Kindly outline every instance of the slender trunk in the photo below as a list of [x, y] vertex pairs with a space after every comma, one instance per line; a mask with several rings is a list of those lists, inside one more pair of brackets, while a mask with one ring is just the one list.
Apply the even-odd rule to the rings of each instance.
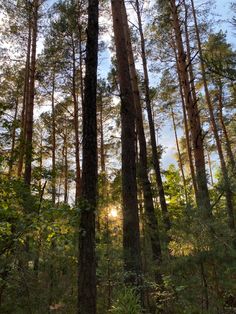
[[[67, 144], [68, 146], [67, 139], [67, 128], [65, 131], [65, 132], [63, 140], [63, 156], [64, 162], [63, 160], [64, 166], [64, 203], [68, 203], [68, 149]], [[65, 127], [66, 128], [66, 125]]]
[[188, 118], [190, 124], [192, 140], [193, 150], [195, 162], [196, 177], [197, 187], [197, 203], [202, 213], [204, 218], [209, 218], [212, 216], [211, 209], [209, 194], [207, 183], [207, 179], [205, 165], [205, 161], [203, 141], [202, 131], [200, 121], [199, 113], [197, 103], [194, 103], [191, 94], [191, 89], [187, 69], [186, 55], [184, 51], [183, 45], [182, 36], [178, 14], [177, 4], [176, 6], [175, 0], [170, 0], [171, 10], [173, 21], [173, 26], [175, 34], [176, 43], [178, 54], [178, 68], [180, 72], [181, 84], [183, 88], [184, 95]]
[[61, 196], [62, 182], [62, 173], [60, 173], [58, 186], [58, 190], [57, 205], [57, 209], [59, 207]]
[[205, 272], [205, 270], [204, 266], [203, 261], [200, 261], [200, 270], [203, 283], [203, 292], [205, 300], [205, 310], [208, 311], [209, 307], [209, 298], [208, 287], [207, 278]]
[[170, 221], [168, 209], [166, 201], [161, 174], [160, 163], [158, 155], [156, 139], [155, 132], [155, 127], [153, 119], [151, 104], [149, 84], [149, 79], [146, 55], [145, 41], [143, 32], [139, 2], [140, 1], [136, 0], [136, 9], [138, 20], [138, 25], [141, 42], [141, 51], [142, 61], [144, 76], [145, 100], [147, 110], [150, 133], [152, 152], [152, 157], [153, 163], [156, 179], [158, 190], [160, 200], [160, 204], [162, 212], [165, 228], [168, 233], [171, 227], [171, 221]]
[[[23, 153], [25, 163], [24, 164], [25, 168], [24, 177], [24, 182], [28, 193], [24, 197], [24, 203], [25, 213], [28, 214], [32, 211], [31, 201], [27, 200], [30, 196], [32, 170], [33, 148], [33, 120], [34, 106], [35, 84], [36, 60], [37, 30], [38, 32], [38, 18], [39, 0], [34, 0], [32, 4], [31, 10], [32, 20], [32, 32], [31, 49], [31, 53], [29, 67], [29, 71], [28, 88], [25, 90], [29, 93], [25, 95], [26, 99], [25, 116], [25, 123], [23, 137]], [[31, 236], [27, 235], [24, 245], [25, 252], [27, 253], [23, 262], [23, 268], [28, 269], [28, 262], [30, 247], [30, 237]]]
[[228, 156], [228, 158], [231, 164], [232, 169], [235, 170], [235, 160], [231, 146], [231, 143], [229, 138], [227, 129], [225, 123], [223, 113], [223, 102], [222, 87], [220, 83], [218, 95], [219, 106], [218, 104], [219, 110], [219, 119], [223, 133], [225, 140], [226, 147], [226, 151]]
[[209, 169], [211, 181], [212, 187], [214, 186], [214, 182], [212, 168], [211, 159], [210, 154], [208, 149], [207, 152], [207, 157]]
[[26, 114], [26, 110], [29, 97], [29, 82], [30, 62], [31, 51], [32, 31], [32, 26], [31, 15], [29, 15], [28, 36], [27, 51], [25, 68], [24, 79], [24, 85], [23, 100], [21, 118], [21, 123], [20, 144], [20, 148], [17, 175], [19, 179], [22, 175], [23, 165], [24, 161], [25, 147], [25, 138]]
[[75, 140], [75, 149], [76, 169], [76, 179], [75, 177], [76, 185], [76, 194], [75, 199], [77, 204], [79, 198], [81, 194], [81, 180], [80, 159], [80, 149], [79, 134], [79, 130], [78, 111], [79, 111], [78, 104], [77, 90], [77, 86], [76, 79], [77, 81], [76, 68], [76, 60], [75, 45], [74, 40], [72, 34], [72, 40], [73, 60], [73, 64], [72, 85], [72, 94], [74, 106], [74, 120]]
[[[52, 201], [54, 207], [56, 203], [56, 136], [55, 105], [55, 69], [53, 69], [52, 86], [51, 102], [52, 108], [52, 131], [51, 129], [52, 135]], [[55, 279], [55, 266], [52, 259], [49, 266], [49, 282], [50, 280], [49, 287], [49, 305], [53, 304], [54, 293]], [[56, 238], [52, 238], [51, 241], [51, 251], [53, 255], [56, 246], [55, 239]], [[60, 195], [60, 193], [57, 194]], [[59, 200], [58, 203], [59, 205]]]
[[9, 165], [8, 174], [9, 178], [11, 177], [13, 165], [14, 163], [15, 151], [16, 133], [16, 123], [18, 112], [18, 104], [19, 106], [18, 96], [16, 100], [16, 101], [14, 117], [13, 121], [12, 132], [12, 137], [11, 148], [9, 160]]
[[56, 199], [56, 131], [55, 112], [55, 74], [53, 71], [52, 86], [51, 102], [52, 110], [52, 201], [53, 205], [55, 205]]
[[[97, 104], [99, 113], [98, 114], [99, 119], [98, 122], [98, 129], [100, 137], [100, 147], [99, 154], [100, 168], [101, 184], [101, 188], [99, 197], [101, 197], [101, 199], [106, 200], [107, 195], [106, 176], [105, 157], [104, 140], [103, 119], [103, 99], [102, 92], [100, 92], [97, 98]], [[98, 232], [102, 231], [100, 229], [101, 225], [100, 224], [101, 208], [98, 208], [97, 211], [96, 224], [97, 230]]]
[[183, 1], [185, 8], [185, 19], [184, 23], [185, 31], [186, 42], [187, 58], [186, 57], [187, 62], [187, 66], [189, 75], [191, 90], [192, 100], [194, 104], [195, 105], [195, 109], [197, 110], [197, 106], [195, 104], [197, 104], [198, 100], [195, 85], [195, 79], [192, 62], [191, 53], [190, 41], [188, 27], [188, 8], [185, 2], [185, 0], [183, 0]]
[[106, 171], [105, 166], [105, 156], [104, 139], [103, 121], [103, 107], [102, 98], [101, 96], [100, 109], [100, 119], [99, 117], [100, 123], [100, 157], [101, 171], [103, 176], [104, 176]]
[[185, 196], [186, 202], [187, 205], [188, 203], [188, 195], [186, 181], [184, 171], [182, 159], [180, 150], [178, 137], [176, 125], [174, 113], [172, 106], [171, 108], [171, 114], [173, 126], [175, 137], [176, 144], [178, 156], [179, 162], [179, 166], [183, 182]]
[[[55, 294], [55, 279], [56, 276], [54, 275], [56, 274], [55, 269], [54, 260], [53, 258], [55, 253], [54, 253], [56, 246], [55, 238], [52, 238], [51, 247], [51, 252], [52, 256], [51, 257], [51, 261], [49, 267], [49, 285], [48, 302], [49, 306], [53, 304], [54, 304]], [[59, 201], [58, 199], [58, 203], [59, 205]]]
[[182, 84], [180, 76], [180, 72], [178, 66], [178, 60], [177, 51], [175, 43], [173, 43], [174, 45], [175, 61], [176, 59], [177, 72], [179, 84], [179, 88], [181, 99], [182, 108], [184, 124], [185, 135], [186, 141], [186, 145], [188, 157], [190, 171], [193, 184], [194, 194], [195, 194], [195, 198], [197, 201], [197, 187], [196, 178], [192, 153], [191, 142], [190, 136], [189, 133], [188, 119], [187, 117], [185, 101], [184, 97]]
[[26, 108], [26, 128], [25, 159], [25, 166], [24, 181], [27, 186], [30, 186], [31, 182], [32, 162], [33, 146], [32, 148], [33, 126], [33, 117], [34, 107], [35, 85], [36, 59], [37, 31], [38, 33], [38, 13], [39, 5], [38, 0], [33, 1], [33, 9], [32, 16], [33, 14], [32, 35], [32, 51], [30, 63], [29, 82], [29, 95], [28, 102]]
[[[220, 287], [220, 284], [218, 276], [217, 267], [215, 262], [214, 261], [212, 266], [213, 268], [214, 290], [215, 291], [217, 300], [220, 301], [222, 300], [222, 291]], [[219, 314], [223, 313], [224, 309], [223, 308], [223, 304], [220, 302], [216, 302], [216, 308], [217, 314]]]
[[[81, 21], [81, 6], [82, 2], [78, 1], [78, 20], [79, 40], [79, 81], [80, 95], [81, 105], [83, 109], [84, 97], [84, 89], [83, 70], [83, 59], [82, 40], [82, 33], [83, 27]], [[79, 196], [81, 196], [82, 183], [81, 172], [81, 168], [80, 163], [79, 156], [77, 156], [78, 160], [78, 166], [77, 173], [77, 177], [79, 177], [79, 184], [77, 179], [76, 183], [77, 185], [76, 191], [77, 190], [76, 196], [76, 200], [78, 200]], [[79, 139], [78, 138], [78, 148], [80, 145]], [[77, 104], [78, 102], [78, 97], [77, 99]]]
[[[184, 25], [185, 29], [186, 45], [187, 53], [187, 61], [189, 77], [190, 81], [191, 92], [192, 98], [192, 102], [193, 100], [195, 110], [198, 110], [197, 103], [198, 102], [196, 90], [195, 85], [195, 80], [192, 63], [191, 56], [191, 52], [189, 35], [188, 28], [188, 11], [187, 6], [184, 0], [183, 3], [184, 3], [185, 11], [185, 21]], [[197, 190], [197, 186], [195, 186], [195, 191], [198, 191]], [[195, 182], [194, 184], [196, 184], [196, 179]], [[195, 113], [198, 114], [198, 112]], [[195, 193], [196, 196], [196, 192]]]
[[38, 185], [40, 195], [41, 195], [42, 187], [42, 180], [43, 164], [43, 137], [42, 130], [39, 131], [41, 131], [40, 133], [39, 150], [39, 154], [38, 158], [39, 157], [38, 161], [39, 163], [38, 168], [39, 166], [39, 177], [40, 177], [38, 181], [39, 187]]
[[111, 295], [112, 289], [111, 280], [111, 276], [110, 261], [111, 263], [110, 256], [111, 258], [110, 250], [112, 245], [111, 241], [112, 241], [110, 234], [109, 217], [109, 210], [107, 207], [105, 219], [106, 225], [105, 224], [106, 230], [106, 247], [107, 265], [107, 284], [108, 282], [107, 291], [107, 311], [109, 311], [111, 307]]
[[227, 206], [228, 216], [228, 222], [230, 229], [235, 230], [235, 222], [233, 204], [233, 196], [230, 185], [227, 167], [225, 161], [221, 141], [219, 136], [216, 122], [214, 114], [213, 106], [210, 95], [207, 82], [204, 62], [203, 61], [203, 55], [197, 19], [193, 0], [191, 0], [193, 14], [198, 48], [199, 52], [201, 69], [201, 73], [204, 86], [205, 96], [208, 108], [210, 119], [212, 131], [213, 132], [219, 157], [220, 161], [221, 169], [223, 175], [225, 192]]
[[125, 44], [125, 34], [123, 26], [122, 15], [123, 0], [112, 0], [111, 2], [116, 51], [118, 76], [121, 96], [121, 132], [122, 154], [122, 189], [123, 211], [123, 237], [124, 259], [124, 268], [126, 272], [126, 282], [135, 286], [141, 284], [141, 255], [140, 240], [139, 223], [138, 208], [137, 193], [135, 143], [135, 109], [132, 91], [131, 80], [129, 70], [128, 54], [126, 45]]
[[80, 93], [82, 106], [83, 106], [84, 96], [84, 90], [83, 73], [83, 63], [82, 40], [82, 26], [79, 21], [79, 59], [80, 75]]
[[[129, 64], [129, 67], [134, 104], [136, 112], [136, 128], [138, 137], [139, 151], [139, 173], [144, 199], [145, 215], [147, 216], [147, 220], [149, 229], [149, 233], [151, 241], [152, 250], [154, 263], [160, 264], [162, 259], [162, 254], [160, 240], [158, 223], [154, 208], [151, 185], [148, 175], [147, 147], [143, 124], [142, 108], [140, 98], [137, 75], [135, 65], [131, 41], [129, 27], [127, 18], [126, 9], [123, 2], [122, 10], [122, 14], [123, 24], [125, 35], [127, 47], [127, 52]], [[155, 275], [156, 282], [161, 282], [161, 274], [157, 271]]]
[[[148, 262], [149, 257], [148, 250], [148, 233], [149, 235], [147, 228], [148, 226], [146, 217], [147, 217], [144, 212], [142, 195], [140, 195], [139, 199], [139, 203], [140, 223], [141, 242], [142, 252], [142, 266], [144, 279], [149, 273], [149, 269]], [[146, 288], [144, 291], [144, 306], [146, 309], [150, 309], [150, 291]]]
[[98, 46], [98, 14], [99, 0], [88, 0], [88, 6], [87, 44], [86, 47], [86, 64], [85, 85], [83, 107], [83, 159], [82, 188], [81, 193], [84, 203], [84, 207], [80, 214], [79, 228], [80, 232], [79, 241], [78, 278], [78, 314], [96, 314], [96, 269], [95, 246], [95, 213], [97, 206], [97, 121], [96, 117], [97, 111], [96, 105], [97, 83]]
[[[43, 134], [42, 129], [40, 134], [40, 138], [39, 156], [39, 173], [40, 177], [39, 182], [39, 187], [38, 187], [40, 198], [40, 204], [38, 208], [37, 213], [38, 219], [40, 215], [40, 212], [41, 204], [43, 200], [43, 196], [46, 185], [46, 181], [43, 186], [42, 183], [42, 179], [41, 181], [43, 169]], [[40, 257], [41, 239], [41, 230], [38, 230], [39, 233], [36, 238], [34, 242], [35, 242], [35, 248], [34, 267], [34, 274], [36, 278], [36, 280], [38, 280], [39, 272]]]
[[[191, 51], [189, 34], [188, 27], [188, 8], [186, 4], [185, 0], [183, 0], [183, 2], [185, 9], [185, 19], [184, 23], [185, 33], [186, 42], [187, 58], [187, 65], [190, 82], [191, 92], [192, 99], [194, 106], [195, 112], [196, 110], [196, 115], [198, 115], [198, 104], [197, 106], [198, 99], [196, 90], [195, 85], [195, 77], [192, 62]], [[196, 189], [197, 191], [197, 186]]]

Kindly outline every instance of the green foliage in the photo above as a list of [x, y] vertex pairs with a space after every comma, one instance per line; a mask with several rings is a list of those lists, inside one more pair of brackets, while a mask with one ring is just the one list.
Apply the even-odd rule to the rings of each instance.
[[116, 314], [141, 314], [142, 310], [137, 294], [134, 289], [130, 288], [123, 288], [118, 294], [116, 300], [113, 305], [111, 310], [109, 312]]
[[[42, 200], [36, 189], [32, 195], [26, 186], [19, 180], [9, 180], [1, 174], [0, 183], [0, 284], [1, 297], [4, 298], [4, 302], [1, 306], [1, 313], [37, 313], [39, 314], [47, 312], [48, 306], [57, 303], [67, 304], [67, 309], [76, 304], [76, 296], [64, 287], [70, 285], [70, 287], [76, 286], [76, 278], [72, 276], [76, 269], [76, 253], [74, 249], [76, 241], [76, 227], [78, 219], [78, 214], [76, 210], [65, 204], [55, 207], [49, 200]], [[15, 301], [13, 305], [12, 301], [13, 297]], [[68, 271], [74, 269], [73, 273]], [[26, 209], [31, 211], [26, 213]], [[63, 281], [63, 285], [58, 284]]]
[[213, 33], [209, 35], [208, 40], [205, 44], [204, 61], [205, 62], [211, 78], [215, 81], [222, 79], [227, 79], [231, 81], [236, 81], [236, 55], [231, 46], [227, 41], [226, 34], [221, 31], [217, 33]]

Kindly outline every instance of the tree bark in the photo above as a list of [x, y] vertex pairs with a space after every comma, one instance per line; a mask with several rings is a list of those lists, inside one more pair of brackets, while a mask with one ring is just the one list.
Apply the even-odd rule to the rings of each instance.
[[179, 71], [184, 94], [185, 101], [187, 113], [191, 131], [193, 150], [194, 155], [196, 176], [197, 188], [197, 204], [204, 218], [210, 218], [212, 215], [211, 211], [211, 207], [208, 188], [207, 183], [207, 179], [205, 165], [205, 158], [204, 153], [203, 138], [198, 108], [197, 103], [194, 103], [192, 97], [188, 74], [188, 68], [186, 60], [186, 55], [184, 51], [183, 45], [182, 34], [179, 21], [177, 5], [176, 6], [175, 0], [170, 0], [171, 11], [172, 15], [173, 23], [173, 27], [175, 34], [176, 45], [178, 54], [178, 67]]
[[[97, 97], [98, 115], [99, 119], [98, 120], [98, 132], [100, 136], [100, 143], [99, 156], [100, 168], [101, 184], [101, 188], [99, 197], [101, 197], [101, 199], [106, 200], [108, 194], [106, 182], [106, 175], [105, 154], [104, 139], [103, 118], [103, 92], [104, 91], [100, 90]], [[98, 233], [101, 231], [100, 217], [101, 215], [101, 208], [97, 208], [96, 226]]]
[[146, 51], [145, 42], [142, 25], [140, 9], [138, 0], [136, 0], [136, 9], [138, 21], [138, 26], [141, 42], [141, 51], [142, 61], [144, 76], [145, 98], [146, 107], [147, 111], [150, 133], [152, 152], [152, 157], [158, 190], [164, 225], [167, 232], [171, 229], [171, 223], [170, 219], [167, 205], [165, 197], [164, 189], [162, 180], [161, 173], [160, 163], [158, 155], [156, 139], [155, 132], [155, 128], [152, 111], [151, 104], [149, 85], [149, 79], [147, 63], [146, 56]]
[[56, 199], [56, 131], [55, 112], [55, 96], [54, 98], [55, 92], [55, 74], [53, 71], [52, 84], [51, 105], [52, 107], [52, 131], [51, 129], [52, 135], [52, 201], [53, 205], [55, 205]]
[[[52, 136], [52, 203], [54, 207], [56, 203], [56, 143], [56, 135], [55, 104], [55, 69], [53, 69], [52, 82], [51, 107], [52, 105], [52, 130], [51, 128]], [[49, 281], [50, 279], [49, 288], [49, 304], [50, 306], [53, 302], [54, 295], [55, 277], [55, 267], [52, 259], [50, 263], [49, 268]], [[55, 249], [56, 243], [55, 245], [55, 240], [56, 239], [52, 238], [51, 245], [51, 251], [53, 252]], [[60, 193], [57, 194], [60, 195]]]
[[235, 172], [235, 160], [231, 146], [231, 144], [228, 133], [225, 123], [223, 113], [223, 101], [222, 88], [221, 83], [219, 84], [218, 101], [219, 115], [219, 119], [223, 133], [225, 140], [226, 150], [228, 157], [228, 159], [230, 162], [232, 168]]
[[193, 184], [193, 188], [195, 196], [196, 201], [197, 199], [197, 188], [196, 177], [195, 172], [193, 159], [192, 152], [191, 141], [189, 132], [188, 117], [187, 117], [185, 101], [184, 97], [182, 84], [180, 76], [180, 72], [178, 66], [178, 62], [177, 49], [175, 43], [176, 42], [173, 42], [174, 46], [173, 48], [174, 50], [176, 63], [178, 79], [179, 83], [179, 88], [181, 99], [182, 108], [184, 124], [184, 128], [186, 140], [186, 145], [190, 171]]
[[65, 124], [64, 129], [65, 127], [65, 131], [63, 135], [63, 153], [64, 175], [64, 203], [68, 203], [68, 141], [67, 143], [68, 139], [67, 140], [68, 134], [67, 127]]
[[82, 182], [82, 188], [81, 192], [83, 203], [82, 209], [80, 215], [79, 228], [80, 234], [79, 238], [78, 281], [78, 314], [96, 314], [96, 270], [95, 247], [95, 213], [97, 205], [97, 120], [96, 116], [97, 112], [96, 104], [97, 82], [98, 47], [98, 14], [99, 0], [89, 0], [88, 5], [87, 45], [86, 46], [86, 64], [85, 85], [83, 107], [83, 159]]
[[31, 51], [32, 31], [32, 26], [31, 15], [29, 12], [28, 31], [27, 51], [25, 68], [24, 79], [24, 85], [23, 100], [21, 118], [21, 124], [20, 143], [20, 147], [17, 175], [19, 179], [22, 175], [23, 166], [24, 162], [25, 146], [25, 140], [26, 114], [26, 110], [29, 97], [29, 82], [30, 62]]
[[212, 188], [214, 186], [214, 182], [212, 168], [211, 158], [209, 150], [207, 150], [207, 157], [209, 169], [211, 181]]
[[18, 112], [19, 100], [17, 95], [17, 97], [15, 107], [15, 111], [13, 121], [12, 131], [11, 142], [11, 149], [9, 158], [9, 162], [8, 177], [10, 178], [12, 174], [12, 170], [14, 162], [15, 152], [16, 134], [16, 123]]
[[79, 65], [80, 73], [79, 71], [80, 85], [80, 94], [82, 107], [83, 107], [84, 95], [84, 89], [83, 72], [83, 59], [82, 42], [82, 30], [83, 28], [81, 22], [81, 9], [80, 5], [81, 5], [79, 1], [78, 2], [78, 20], [79, 38]]
[[232, 201], [233, 196], [230, 185], [228, 172], [223, 152], [221, 141], [219, 136], [212, 103], [209, 91], [206, 77], [205, 66], [203, 62], [203, 55], [200, 36], [196, 14], [193, 0], [191, 0], [196, 35], [198, 49], [199, 51], [201, 69], [201, 73], [204, 87], [206, 102], [207, 103], [211, 126], [214, 136], [219, 157], [220, 161], [221, 169], [223, 176], [225, 192], [227, 208], [228, 216], [228, 222], [230, 229], [235, 230], [235, 222], [233, 204], [233, 199]]
[[76, 185], [76, 192], [75, 201], [77, 204], [80, 194], [81, 196], [81, 180], [80, 159], [80, 151], [79, 130], [79, 126], [78, 113], [79, 109], [78, 105], [77, 88], [77, 84], [76, 79], [77, 81], [76, 68], [76, 60], [75, 47], [75, 43], [73, 37], [73, 33], [72, 35], [72, 50], [73, 56], [72, 54], [73, 59], [72, 88], [72, 95], [74, 106], [74, 121], [75, 141], [75, 149], [76, 169], [76, 179], [75, 177]]
[[141, 266], [140, 238], [139, 223], [138, 209], [137, 194], [135, 146], [135, 109], [132, 91], [131, 80], [129, 70], [128, 54], [126, 45], [125, 44], [125, 35], [122, 18], [122, 8], [124, 4], [122, 0], [112, 0], [111, 3], [112, 8], [113, 26], [115, 39], [117, 63], [119, 86], [120, 84], [121, 104], [121, 123], [122, 161], [122, 190], [123, 212], [123, 237], [124, 259], [124, 268], [126, 272], [126, 282], [127, 282], [135, 286], [140, 284]]
[[25, 166], [24, 181], [27, 186], [30, 186], [31, 182], [32, 162], [33, 146], [32, 148], [33, 126], [34, 100], [35, 92], [35, 83], [36, 61], [36, 48], [37, 44], [38, 22], [38, 16], [39, 2], [38, 0], [34, 0], [32, 8], [33, 11], [32, 14], [33, 19], [32, 24], [32, 37], [31, 58], [30, 62], [29, 81], [29, 89], [28, 93], [29, 98], [26, 107], [26, 131], [25, 138], [26, 136], [25, 149]]
[[[191, 54], [190, 41], [189, 37], [188, 24], [188, 10], [185, 0], [183, 2], [185, 9], [185, 19], [184, 23], [185, 31], [186, 42], [187, 56], [187, 64], [190, 82], [191, 91], [192, 99], [197, 116], [198, 114], [198, 106], [197, 104], [198, 100], [195, 85], [195, 80], [192, 63]], [[194, 182], [195, 188], [194, 186], [195, 191], [197, 191], [197, 187], [196, 178], [195, 176]], [[195, 195], [197, 195], [197, 192], [195, 192]]]
[[[151, 185], [148, 174], [147, 147], [143, 124], [142, 108], [138, 84], [138, 80], [135, 65], [129, 27], [127, 17], [126, 8], [123, 2], [122, 11], [122, 17], [126, 41], [130, 76], [131, 80], [131, 84], [133, 95], [134, 104], [136, 112], [136, 128], [138, 137], [139, 151], [139, 175], [143, 192], [144, 202], [145, 214], [147, 218], [147, 224], [152, 247], [153, 261], [155, 264], [160, 265], [162, 258], [162, 254], [160, 240], [158, 223], [154, 208]], [[155, 271], [155, 278], [156, 282], [161, 283], [161, 276], [159, 271]]]
[[178, 156], [179, 162], [179, 166], [182, 178], [184, 189], [185, 196], [186, 202], [187, 205], [189, 201], [188, 199], [188, 195], [186, 182], [184, 170], [183, 165], [181, 154], [180, 150], [178, 137], [176, 125], [174, 113], [172, 106], [171, 108], [171, 114], [173, 126], [175, 137], [176, 145]]
[[106, 171], [105, 166], [105, 153], [104, 142], [104, 138], [103, 121], [103, 105], [102, 100], [101, 98], [100, 109], [100, 163], [102, 175], [104, 176]]

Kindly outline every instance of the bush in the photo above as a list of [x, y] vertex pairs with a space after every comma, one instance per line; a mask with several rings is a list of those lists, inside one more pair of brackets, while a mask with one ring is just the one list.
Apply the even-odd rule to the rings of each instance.
[[142, 313], [142, 310], [138, 296], [134, 289], [130, 288], [124, 288], [119, 292], [116, 300], [110, 312], [116, 314], [138, 314]]

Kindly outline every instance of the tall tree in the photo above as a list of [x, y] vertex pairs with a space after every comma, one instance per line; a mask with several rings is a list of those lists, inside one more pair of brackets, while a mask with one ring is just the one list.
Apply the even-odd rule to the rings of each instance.
[[97, 74], [98, 52], [98, 34], [99, 30], [98, 23], [98, 16], [99, 0], [89, 0], [88, 13], [87, 35], [86, 56], [86, 70], [84, 86], [83, 117], [83, 159], [82, 182], [82, 208], [80, 213], [79, 230], [80, 234], [79, 239], [78, 294], [78, 314], [96, 314], [96, 270], [95, 247], [95, 214], [97, 203], [97, 116], [96, 100], [97, 86]]
[[55, 206], [56, 196], [56, 130], [55, 111], [55, 75], [54, 70], [53, 68], [52, 79], [52, 85], [51, 98], [52, 116], [52, 159], [52, 202]]
[[176, 66], [177, 73], [179, 86], [179, 90], [181, 98], [182, 109], [183, 115], [184, 128], [186, 140], [186, 145], [188, 157], [190, 171], [193, 184], [193, 188], [195, 196], [196, 201], [197, 199], [197, 187], [195, 171], [193, 159], [192, 148], [190, 134], [189, 129], [189, 125], [186, 110], [186, 108], [184, 96], [182, 85], [181, 83], [180, 72], [178, 68], [178, 59], [176, 47], [175, 42], [173, 42], [174, 48], [173, 46], [174, 51]]
[[[177, 130], [177, 123], [176, 114], [174, 110], [174, 107], [176, 107], [176, 99], [177, 97], [176, 92], [177, 88], [176, 83], [173, 79], [172, 73], [168, 70], [167, 70], [163, 72], [163, 74], [159, 87], [159, 91], [158, 95], [160, 99], [163, 103], [163, 109], [167, 109], [170, 113], [171, 118], [175, 137], [176, 146], [178, 157], [178, 163], [182, 178], [184, 191], [185, 193], [186, 204], [188, 204], [188, 196], [186, 180], [184, 171], [184, 167], [181, 152], [179, 140]], [[182, 98], [181, 100], [181, 106], [182, 104]]]
[[229, 119], [226, 118], [225, 109], [230, 108], [230, 102], [226, 101], [228, 97], [225, 95], [232, 90], [234, 85], [235, 61], [236, 56], [231, 46], [226, 39], [226, 35], [221, 31], [217, 33], [210, 34], [207, 41], [202, 48], [203, 59], [205, 71], [205, 75], [207, 79], [209, 86], [213, 85], [214, 89], [210, 91], [211, 93], [211, 99], [213, 107], [215, 107], [217, 101], [218, 103], [218, 118], [215, 114], [215, 118], [219, 124], [218, 128], [219, 128], [223, 131], [222, 145], [225, 146], [228, 161], [232, 169], [236, 168], [235, 167], [235, 159], [233, 153], [233, 141], [231, 140], [230, 133], [227, 127], [227, 120], [232, 120], [232, 114], [230, 114]]
[[151, 105], [150, 89], [149, 84], [149, 79], [146, 54], [145, 40], [143, 31], [141, 15], [139, 3], [139, 0], [136, 0], [135, 4], [138, 20], [138, 28], [140, 36], [141, 44], [141, 53], [143, 69], [144, 79], [145, 97], [145, 101], [147, 110], [151, 141], [152, 153], [152, 157], [155, 173], [159, 196], [160, 200], [160, 204], [162, 211], [164, 224], [167, 232], [171, 227], [171, 223], [170, 219], [164, 191], [161, 173], [160, 161], [159, 159], [157, 146], [153, 116]]
[[38, 0], [34, 0], [32, 4], [32, 38], [31, 55], [29, 71], [29, 80], [28, 95], [25, 96], [29, 99], [26, 103], [25, 116], [25, 166], [24, 181], [29, 187], [31, 182], [32, 168], [32, 164], [33, 150], [32, 144], [33, 132], [33, 119], [34, 107], [35, 85], [36, 61], [37, 36], [38, 34], [38, 24], [40, 1]]
[[24, 160], [25, 150], [26, 125], [26, 111], [27, 105], [29, 98], [29, 85], [30, 63], [30, 59], [32, 47], [32, 8], [29, 2], [27, 0], [26, 4], [27, 18], [28, 29], [27, 40], [27, 46], [26, 57], [24, 75], [24, 83], [23, 100], [21, 118], [21, 126], [20, 143], [20, 147], [18, 163], [18, 177], [21, 177], [22, 173]]
[[113, 26], [115, 38], [117, 64], [119, 85], [120, 85], [121, 107], [121, 128], [122, 156], [122, 185], [123, 229], [124, 266], [127, 276], [126, 280], [133, 285], [140, 284], [141, 266], [140, 238], [137, 194], [136, 171], [135, 136], [135, 109], [129, 68], [128, 53], [126, 45], [124, 45], [126, 39], [123, 25], [122, 12], [124, 4], [123, 0], [112, 0], [111, 3], [112, 8]]
[[205, 161], [203, 139], [202, 129], [201, 127], [198, 106], [197, 102], [194, 102], [193, 100], [190, 83], [188, 72], [188, 66], [186, 58], [186, 54], [184, 50], [182, 34], [179, 17], [179, 7], [177, 5], [175, 0], [171, 0], [169, 1], [172, 17], [172, 21], [178, 55], [178, 69], [180, 73], [181, 83], [183, 89], [185, 101], [191, 133], [192, 138], [192, 142], [195, 165], [197, 188], [197, 203], [200, 210], [204, 218], [210, 218], [212, 214], [209, 193], [207, 183], [207, 179], [205, 165]]
[[[148, 175], [147, 147], [143, 124], [143, 119], [142, 108], [139, 89], [138, 80], [133, 53], [130, 33], [127, 16], [125, 5], [123, 3], [122, 14], [123, 24], [125, 35], [126, 40], [130, 74], [133, 97], [136, 113], [136, 128], [138, 136], [139, 150], [139, 175], [143, 192], [144, 202], [145, 214], [147, 218], [147, 223], [149, 234], [151, 242], [153, 257], [154, 262], [160, 265], [162, 259], [162, 255], [159, 232], [158, 222], [155, 213], [152, 192], [151, 184]], [[155, 278], [158, 283], [162, 282], [161, 281], [161, 277], [159, 271], [155, 271]]]
[[[211, 126], [214, 136], [219, 157], [220, 161], [221, 169], [223, 176], [226, 200], [227, 204], [228, 217], [229, 223], [229, 227], [233, 230], [235, 230], [235, 222], [233, 204], [233, 196], [230, 185], [228, 172], [224, 156], [220, 138], [218, 132], [217, 126], [214, 114], [213, 106], [208, 86], [206, 75], [205, 65], [203, 60], [203, 56], [202, 47], [198, 25], [197, 17], [193, 0], [191, 0], [193, 16], [194, 18], [194, 23], [196, 35], [197, 44], [199, 53], [202, 79], [204, 87], [206, 103], [207, 103], [209, 113]], [[191, 82], [194, 79], [190, 76]], [[186, 34], [189, 32], [186, 28]], [[190, 65], [191, 63], [190, 59], [189, 61]]]

